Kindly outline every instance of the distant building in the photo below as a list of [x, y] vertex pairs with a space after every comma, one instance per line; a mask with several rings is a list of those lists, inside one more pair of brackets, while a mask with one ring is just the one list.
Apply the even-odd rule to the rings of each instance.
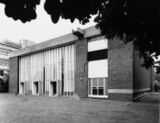
[[0, 92], [2, 92], [7, 91], [6, 87], [7, 85], [3, 82], [3, 78], [5, 74], [8, 74], [9, 70], [9, 59], [8, 54], [11, 52], [21, 48], [21, 45], [7, 40], [3, 40], [5, 41], [1, 41], [0, 44]]
[[127, 100], [132, 101], [144, 93], [151, 90], [151, 85], [153, 81], [153, 71], [152, 67], [146, 69], [141, 66], [143, 62], [143, 58], [139, 58], [139, 53], [136, 51], [132, 42], [126, 44], [121, 40], [117, 38], [110, 40], [105, 39], [101, 34], [100, 30], [99, 30], [94, 27], [92, 27], [82, 30], [80, 29], [69, 34], [56, 38], [15, 51], [9, 54], [10, 56], [10, 69], [9, 92], [21, 94], [44, 95], [55, 96], [59, 96], [63, 95], [68, 96], [77, 96], [84, 98], [102, 98], [120, 100]]

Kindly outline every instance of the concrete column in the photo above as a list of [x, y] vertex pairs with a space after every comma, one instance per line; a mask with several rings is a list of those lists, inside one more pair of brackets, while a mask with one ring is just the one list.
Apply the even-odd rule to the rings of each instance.
[[76, 43], [76, 65], [75, 80], [75, 92], [79, 95], [77, 96], [84, 97], [88, 97], [88, 71], [87, 56], [87, 39], [83, 39], [81, 40], [77, 40]]

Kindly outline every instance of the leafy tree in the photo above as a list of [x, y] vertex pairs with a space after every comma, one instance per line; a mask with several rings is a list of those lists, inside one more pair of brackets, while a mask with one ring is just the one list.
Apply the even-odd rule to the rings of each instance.
[[[140, 56], [144, 57], [144, 66], [149, 67], [153, 62], [153, 57], [157, 57], [160, 53], [160, 43], [157, 38], [158, 34], [158, 24], [159, 20], [158, 15], [158, 0], [45, 0], [44, 8], [51, 17], [53, 23], [57, 23], [60, 17], [66, 19], [70, 19], [72, 23], [76, 19], [78, 19], [80, 23], [84, 24], [88, 22], [92, 15], [98, 14], [96, 18], [95, 17], [95, 22], [97, 22], [97, 27], [101, 29], [102, 35], [105, 35], [107, 39], [113, 38], [117, 36], [122, 39], [126, 42], [132, 41], [135, 45], [136, 49], [140, 51]], [[5, 4], [5, 12], [8, 17], [12, 17], [15, 21], [19, 19], [23, 22], [31, 21], [31, 20], [36, 18], [36, 6], [40, 4], [40, 0], [0, 0], [1, 3]]]
[[160, 74], [160, 66], [157, 66], [156, 69], [156, 73], [159, 74]]
[[116, 36], [117, 36], [122, 39], [126, 42], [133, 41], [135, 48], [139, 50], [140, 52], [140, 56], [144, 56], [144, 64], [147, 68], [148, 67], [152, 64], [153, 64], [153, 57], [157, 57], [160, 53], [160, 43], [157, 37], [158, 35], [158, 6], [158, 0], [110, 0], [108, 4], [107, 3], [104, 12], [97, 17], [96, 20], [98, 24], [98, 28], [99, 26], [102, 31], [102, 34], [106, 36], [108, 38], [112, 38]]

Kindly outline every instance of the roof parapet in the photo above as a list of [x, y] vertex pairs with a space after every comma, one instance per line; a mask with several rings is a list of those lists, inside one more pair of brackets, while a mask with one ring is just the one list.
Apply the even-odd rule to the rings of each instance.
[[72, 30], [72, 33], [79, 38], [79, 39], [84, 37], [85, 31], [80, 28], [77, 28], [77, 30]]

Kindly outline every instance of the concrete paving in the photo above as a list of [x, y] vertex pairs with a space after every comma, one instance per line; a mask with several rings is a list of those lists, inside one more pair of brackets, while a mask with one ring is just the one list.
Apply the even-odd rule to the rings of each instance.
[[155, 104], [159, 104], [160, 102], [160, 93], [156, 93], [152, 92], [154, 93], [146, 93], [143, 97], [138, 100], [139, 103], [146, 103]]
[[87, 98], [83, 99], [79, 99], [71, 97], [59, 97], [57, 98], [45, 96], [17, 96], [13, 94], [0, 94], [0, 123], [159, 123], [159, 117], [160, 108], [158, 100], [157, 102], [153, 101], [155, 103], [147, 102], [147, 101], [151, 100], [148, 98], [154, 98], [155, 100], [159, 99], [159, 95], [154, 95], [157, 98], [152, 97], [153, 95], [145, 95], [144, 100], [143, 97], [140, 101], [142, 102], [135, 102], [119, 101], [115, 101], [100, 99], [91, 99]]

